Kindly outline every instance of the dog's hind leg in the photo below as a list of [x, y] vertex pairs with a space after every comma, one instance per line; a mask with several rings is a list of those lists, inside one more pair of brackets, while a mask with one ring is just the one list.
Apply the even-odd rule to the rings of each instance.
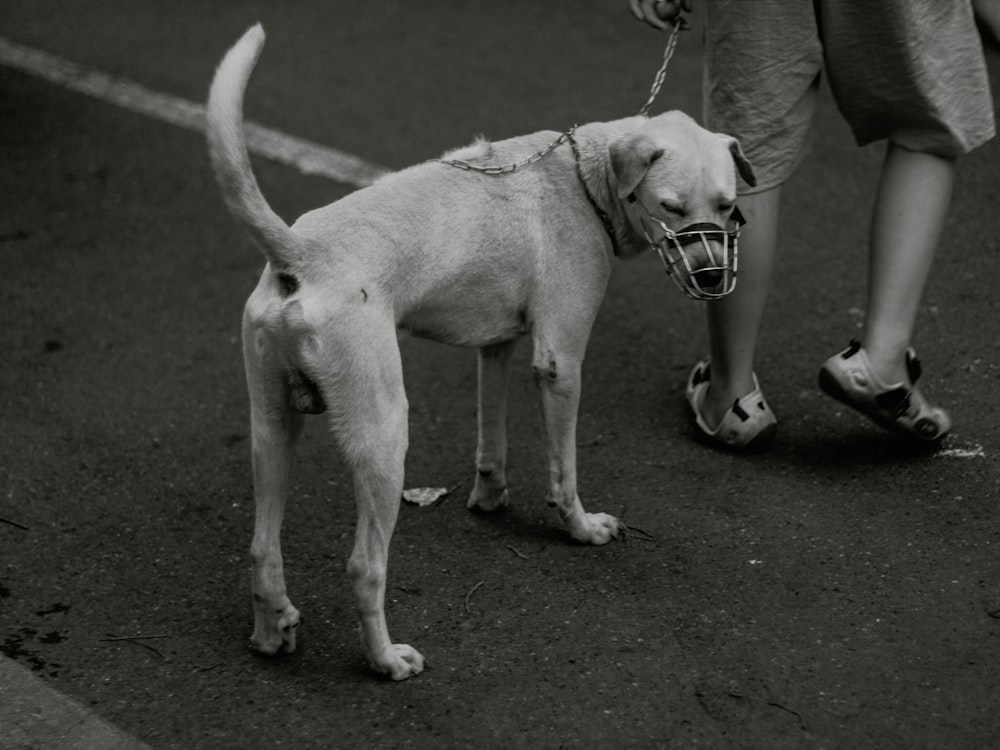
[[256, 626], [250, 643], [253, 649], [266, 654], [295, 650], [299, 613], [288, 599], [283, 570], [280, 536], [295, 442], [301, 430], [303, 418], [290, 407], [286, 373], [272, 349], [274, 344], [266, 330], [248, 328], [243, 339], [251, 410], [253, 479], [256, 509], [253, 540], [251, 545], [252, 575], [251, 586]]
[[549, 468], [549, 504], [556, 507], [571, 536], [582, 543], [605, 544], [620, 533], [622, 525], [616, 518], [604, 513], [586, 513], [577, 494], [576, 479], [576, 428], [581, 386], [581, 368], [585, 340], [575, 347], [567, 345], [566, 337], [554, 337], [560, 344], [559, 348], [547, 343], [545, 336], [536, 336], [532, 367], [536, 383], [540, 391], [542, 414], [546, 437]]
[[509, 504], [505, 473], [507, 452], [506, 424], [510, 363], [516, 340], [511, 340], [479, 348], [478, 356], [478, 436], [475, 483], [467, 503], [470, 509], [493, 511]]
[[357, 511], [357, 522], [354, 544], [347, 566], [360, 618], [361, 633], [370, 664], [376, 671], [395, 680], [405, 679], [422, 671], [424, 664], [423, 656], [409, 645], [392, 643], [388, 632], [385, 615], [385, 594], [389, 546], [397, 518], [403, 489], [405, 456], [408, 442], [408, 405], [403, 386], [401, 361], [394, 327], [368, 325], [357, 329], [365, 334], [348, 341], [338, 340], [337, 363], [330, 363], [332, 371], [341, 368], [331, 381], [321, 387], [330, 412], [331, 427], [353, 472]]

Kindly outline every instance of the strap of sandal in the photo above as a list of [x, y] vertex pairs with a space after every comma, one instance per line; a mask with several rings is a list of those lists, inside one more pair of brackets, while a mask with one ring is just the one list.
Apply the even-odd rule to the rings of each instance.
[[910, 378], [911, 384], [915, 384], [921, 375], [922, 373], [922, 366], [920, 361], [912, 350], [908, 350], [906, 354], [906, 365], [908, 374]]
[[896, 388], [876, 395], [875, 401], [879, 408], [892, 414], [893, 418], [897, 419], [906, 413], [910, 407], [911, 397], [911, 390], [901, 386]]
[[710, 371], [711, 365], [709, 364], [704, 367], [697, 369], [693, 375], [691, 381], [691, 385], [696, 386], [702, 383], [710, 380]]

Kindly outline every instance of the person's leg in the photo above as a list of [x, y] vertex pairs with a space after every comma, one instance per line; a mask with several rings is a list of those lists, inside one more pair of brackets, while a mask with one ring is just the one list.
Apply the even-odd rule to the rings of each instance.
[[882, 426], [918, 440], [937, 442], [949, 432], [952, 423], [946, 411], [931, 404], [914, 384], [920, 371], [909, 351], [922, 297], [945, 221], [954, 182], [955, 160], [912, 150], [890, 143], [883, 168], [873, 214], [870, 241], [868, 302], [861, 342], [853, 341], [847, 349], [829, 358], [820, 369], [819, 385], [829, 395], [858, 410]]
[[739, 200], [739, 207], [747, 222], [740, 235], [737, 284], [733, 292], [725, 297], [708, 303], [708, 319], [710, 342], [711, 382], [701, 405], [702, 416], [711, 428], [717, 426], [735, 401], [754, 390], [753, 367], [758, 333], [766, 302], [776, 254], [777, 228], [781, 187], [777, 186], [761, 192], [743, 196]]
[[923, 292], [950, 205], [955, 171], [955, 159], [907, 150], [890, 142], [883, 167], [871, 224], [867, 312], [863, 329], [862, 342], [875, 373], [886, 384], [907, 381], [905, 354], [911, 342]]
[[704, 11], [704, 121], [709, 129], [738, 138], [756, 174], [756, 186], [740, 185], [738, 204], [748, 222], [741, 232], [738, 274], [735, 291], [724, 298], [708, 303], [709, 357], [696, 364], [689, 377], [685, 394], [699, 429], [714, 445], [743, 451], [765, 446], [774, 433], [776, 420], [757, 387], [753, 369], [758, 333], [768, 294], [775, 259], [780, 186], [791, 176], [805, 153], [823, 66], [823, 53], [812, 3], [790, 3], [785, 0], [717, 0], [700, 4]]
[[935, 252], [942, 233], [954, 183], [955, 156], [967, 153], [994, 135], [993, 105], [981, 46], [974, 27], [971, 3], [959, 1], [910, 0], [870, 4], [831, 1], [821, 4], [827, 77], [840, 110], [860, 146], [887, 139], [889, 143], [871, 223], [868, 300], [862, 337], [822, 364], [818, 384], [827, 393], [897, 433], [935, 443], [948, 433], [951, 422], [945, 410], [932, 406], [914, 384], [920, 368], [908, 351]]

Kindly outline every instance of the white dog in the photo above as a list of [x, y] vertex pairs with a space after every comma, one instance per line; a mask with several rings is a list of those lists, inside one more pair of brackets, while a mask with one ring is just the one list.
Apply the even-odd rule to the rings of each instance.
[[[727, 286], [733, 270], [718, 262], [735, 233], [726, 231], [736, 199], [736, 168], [752, 184], [752, 172], [735, 139], [706, 131], [680, 112], [582, 126], [543, 159], [506, 175], [489, 176], [435, 160], [395, 173], [328, 206], [304, 214], [290, 228], [273, 212], [258, 188], [245, 148], [242, 121], [243, 93], [265, 38], [260, 25], [251, 28], [226, 55], [214, 77], [208, 104], [208, 142], [217, 179], [229, 209], [263, 251], [268, 263], [247, 303], [243, 320], [243, 342], [251, 408], [256, 519], [251, 551], [255, 629], [251, 645], [263, 653], [294, 650], [299, 614], [287, 598], [279, 538], [294, 447], [305, 413], [325, 413], [337, 443], [353, 472], [358, 517], [354, 546], [348, 562], [368, 658], [374, 669], [398, 681], [422, 671], [424, 658], [410, 646], [391, 642], [384, 615], [387, 556], [403, 487], [409, 418], [396, 333], [403, 331], [442, 342], [479, 348], [479, 436], [470, 508], [492, 510], [507, 504], [505, 412], [510, 357], [516, 338], [530, 334], [534, 348], [532, 367], [539, 390], [547, 443], [551, 505], [556, 507], [571, 536], [582, 543], [604, 544], [619, 533], [621, 525], [612, 515], [585, 512], [577, 495], [575, 434], [583, 353], [608, 280], [611, 255], [631, 256], [652, 245], [685, 256], [674, 270], [691, 296], [715, 296], [712, 290]], [[447, 156], [465, 163], [508, 165], [542, 149], [559, 134], [544, 132], [494, 143], [480, 142]]]

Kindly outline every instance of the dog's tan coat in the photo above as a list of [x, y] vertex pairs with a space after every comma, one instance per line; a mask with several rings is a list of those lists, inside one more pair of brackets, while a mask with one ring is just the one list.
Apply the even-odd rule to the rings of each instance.
[[[295, 444], [305, 412], [323, 412], [354, 476], [358, 521], [349, 566], [368, 657], [375, 670], [399, 680], [422, 671], [424, 658], [412, 647], [390, 641], [384, 614], [387, 557], [402, 490], [409, 417], [396, 334], [401, 330], [451, 344], [479, 347], [479, 438], [470, 507], [491, 511], [507, 503], [505, 409], [510, 357], [516, 338], [530, 334], [534, 348], [532, 366], [540, 393], [549, 465], [549, 496], [574, 540], [602, 545], [620, 533], [620, 523], [609, 514], [585, 512], [577, 495], [575, 433], [584, 350], [607, 283], [613, 246], [624, 257], [646, 248], [629, 195], [635, 194], [673, 229], [696, 222], [725, 223], [735, 200], [735, 164], [748, 181], [753, 175], [734, 139], [705, 131], [680, 112], [585, 125], [576, 130], [579, 164], [567, 144], [528, 168], [496, 178], [431, 161], [396, 173], [333, 204], [308, 212], [289, 227], [268, 206], [251, 171], [242, 133], [242, 95], [265, 38], [259, 25], [249, 30], [220, 63], [209, 97], [207, 131], [213, 165], [227, 206], [253, 237], [269, 261], [244, 309], [243, 340], [251, 409], [256, 518], [251, 553], [255, 615], [254, 648], [267, 653], [294, 650], [299, 614], [286, 595], [279, 538]], [[478, 142], [447, 156], [485, 164], [510, 164], [547, 146], [557, 134], [544, 132], [495, 143]], [[611, 241], [594, 206], [607, 215], [615, 240]]]

